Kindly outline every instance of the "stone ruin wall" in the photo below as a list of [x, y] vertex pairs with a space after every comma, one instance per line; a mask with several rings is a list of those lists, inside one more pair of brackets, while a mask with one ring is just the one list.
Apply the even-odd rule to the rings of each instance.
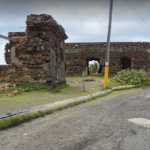
[[15, 42], [10, 41], [10, 42], [6, 44], [5, 51], [5, 58], [7, 65], [0, 65], [0, 82], [39, 82], [47, 85], [51, 85], [53, 87], [57, 86], [58, 84], [62, 84], [66, 82], [65, 79], [65, 51], [64, 53], [65, 45], [64, 40], [67, 39], [67, 34], [66, 36], [65, 31], [62, 26], [58, 25], [58, 23], [49, 15], [42, 14], [40, 15], [31, 15], [27, 16], [26, 25], [27, 23], [26, 32], [9, 32], [8, 36], [19, 41]]
[[[105, 64], [106, 52], [107, 44], [102, 42], [103, 43], [66, 43], [65, 55], [66, 57], [66, 74], [71, 75], [81, 75], [84, 70], [85, 74], [89, 73], [88, 72], [87, 67], [87, 60], [93, 59], [98, 60], [101, 66], [101, 71], [102, 75], [104, 72]], [[121, 58], [126, 57], [130, 58], [131, 62], [131, 69], [142, 69], [149, 73], [150, 75], [150, 43], [148, 42], [112, 42], [110, 45], [110, 57], [109, 74], [115, 74], [119, 71], [121, 70]]]

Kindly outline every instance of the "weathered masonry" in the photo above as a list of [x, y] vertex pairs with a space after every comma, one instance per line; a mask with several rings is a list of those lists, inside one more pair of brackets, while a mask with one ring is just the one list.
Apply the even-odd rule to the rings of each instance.
[[[110, 60], [109, 73], [111, 74], [115, 74], [122, 69], [128, 69], [126, 68], [134, 69], [138, 69], [138, 70], [142, 69], [144, 70], [150, 74], [150, 43], [148, 42], [112, 42], [110, 48]], [[101, 42], [103, 43], [66, 43], [65, 55], [66, 57], [66, 74], [74, 75], [77, 74], [81, 74], [84, 70], [86, 75], [87, 74], [89, 73], [88, 69], [89, 61], [93, 60], [97, 61], [100, 65], [99, 73], [104, 73], [105, 60], [106, 56], [106, 50], [107, 46], [106, 43]]]
[[16, 42], [11, 41], [6, 44], [5, 51], [5, 58], [7, 65], [0, 65], [0, 83], [5, 81], [10, 82], [37, 82], [52, 86], [53, 87], [57, 86], [58, 84], [62, 84], [66, 82], [65, 79], [65, 51], [64, 53], [65, 45], [64, 40], [68, 38], [63, 27], [56, 22], [50, 15], [43, 14], [39, 15], [31, 15], [27, 16], [26, 25], [27, 25], [25, 33], [23, 32], [9, 32], [8, 37], [19, 40]]

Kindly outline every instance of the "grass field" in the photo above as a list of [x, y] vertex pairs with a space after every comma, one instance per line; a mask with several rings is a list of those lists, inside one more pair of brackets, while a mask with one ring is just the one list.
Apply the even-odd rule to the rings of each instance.
[[[6, 97], [8, 96], [3, 97], [4, 94], [7, 94], [5, 93], [0, 93], [0, 114], [4, 114], [9, 113], [14, 111], [18, 111], [24, 109], [31, 108], [29, 107], [37, 106], [41, 105], [58, 101], [68, 99], [75, 97], [86, 95], [97, 92], [101, 91], [103, 88], [103, 83], [104, 77], [100, 76], [85, 76], [85, 79], [93, 79], [98, 82], [85, 82], [85, 91], [83, 91], [83, 83], [81, 82], [82, 78], [82, 76], [67, 76], [66, 79], [67, 82], [70, 86], [66, 88], [61, 89], [61, 92], [59, 93], [52, 93], [51, 91], [40, 89], [27, 92], [23, 92], [17, 96], [11, 97]], [[112, 82], [110, 82], [109, 81], [108, 86], [109, 87], [119, 86], [120, 84]]]

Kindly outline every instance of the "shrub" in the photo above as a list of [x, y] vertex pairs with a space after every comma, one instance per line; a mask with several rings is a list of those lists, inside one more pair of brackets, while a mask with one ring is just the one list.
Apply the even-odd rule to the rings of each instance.
[[117, 73], [118, 74], [114, 76], [111, 80], [112, 81], [121, 83], [122, 85], [129, 84], [135, 85], [138, 84], [146, 84], [144, 85], [148, 84], [148, 75], [146, 74], [147, 73], [141, 70], [140, 71], [132, 69], [133, 70], [125, 69], [127, 70], [123, 70]]

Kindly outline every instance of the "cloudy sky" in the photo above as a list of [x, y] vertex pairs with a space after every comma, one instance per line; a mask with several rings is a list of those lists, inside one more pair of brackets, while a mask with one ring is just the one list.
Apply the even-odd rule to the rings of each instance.
[[[20, 28], [26, 26], [25, 22], [27, 15], [34, 14], [47, 14], [52, 15], [55, 20], [64, 27], [65, 31], [69, 38], [65, 41], [70, 43], [79, 42], [107, 42], [108, 23], [109, 13], [110, 0], [0, 0], [0, 12], [1, 16], [0, 23], [0, 34], [8, 36], [8, 32], [24, 32], [26, 28]], [[114, 0], [113, 15], [112, 21], [112, 25], [111, 42], [136, 41], [141, 41], [150, 42], [150, 0]], [[5, 64], [4, 57], [4, 46], [8, 41], [0, 38], [0, 64]]]

